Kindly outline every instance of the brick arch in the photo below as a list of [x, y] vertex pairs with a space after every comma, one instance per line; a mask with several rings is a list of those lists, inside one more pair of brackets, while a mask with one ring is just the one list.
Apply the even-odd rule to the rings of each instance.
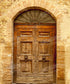
[[[8, 66], [12, 66], [13, 52], [13, 22], [17, 15], [18, 15], [27, 8], [34, 7], [38, 7], [43, 9], [48, 12], [56, 19], [57, 23], [57, 38], [58, 36], [59, 31], [60, 33], [60, 29], [58, 25], [59, 24], [58, 21], [59, 17], [63, 16], [62, 15], [60, 11], [59, 12], [58, 8], [55, 8], [57, 7], [53, 5], [55, 4], [50, 3], [46, 0], [19, 0], [16, 4], [16, 2], [10, 6], [7, 12], [5, 12], [4, 17], [7, 17], [8, 18], [6, 27], [7, 29], [6, 28], [7, 33], [6, 31], [6, 37], [8, 39], [5, 39], [6, 44], [5, 42], [6, 46], [10, 49], [8, 50], [10, 51], [3, 53], [7, 55], [7, 59], [12, 60], [7, 63]], [[4, 69], [6, 70], [3, 74], [3, 82], [6, 84], [6, 83], [11, 84], [12, 84], [13, 77], [12, 72], [12, 67], [9, 68], [11, 69], [9, 69], [5, 67]], [[6, 49], [5, 50], [6, 52]], [[6, 72], [7, 71], [9, 72]], [[6, 74], [8, 75], [5, 75]]]
[[45, 13], [49, 13], [47, 14], [49, 15], [56, 21], [57, 20], [55, 16], [49, 11], [42, 7], [36, 6], [32, 6], [28, 7], [18, 12], [13, 18], [14, 21], [16, 17], [25, 11], [27, 11], [31, 9], [38, 9], [44, 11]]

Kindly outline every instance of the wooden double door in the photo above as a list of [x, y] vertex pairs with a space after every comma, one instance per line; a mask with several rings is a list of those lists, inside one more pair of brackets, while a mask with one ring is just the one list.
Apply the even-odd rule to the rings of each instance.
[[55, 79], [55, 71], [54, 73], [55, 69], [54, 70], [55, 62], [55, 25], [22, 25], [24, 24], [20, 25], [18, 24], [16, 25], [15, 23], [14, 34], [14, 59], [13, 57], [14, 63], [14, 75], [13, 73], [14, 78], [13, 78], [14, 83], [21, 84], [53, 84], [53, 83]]

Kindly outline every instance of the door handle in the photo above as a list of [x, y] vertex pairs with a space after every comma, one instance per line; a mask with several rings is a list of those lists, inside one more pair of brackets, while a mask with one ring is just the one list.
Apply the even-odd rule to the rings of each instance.
[[36, 62], [36, 61], [37, 60], [33, 61]]

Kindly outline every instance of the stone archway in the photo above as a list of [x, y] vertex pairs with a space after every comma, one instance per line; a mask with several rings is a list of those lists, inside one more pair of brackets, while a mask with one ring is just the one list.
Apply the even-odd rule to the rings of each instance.
[[[12, 65], [13, 51], [13, 21], [16, 16], [26, 8], [29, 7], [35, 6], [43, 8], [47, 11], [51, 11], [50, 12], [51, 15], [55, 16], [55, 17], [57, 21], [57, 45], [60, 45], [59, 44], [59, 39], [58, 38], [60, 37], [59, 33], [60, 35], [60, 30], [59, 23], [60, 25], [59, 19], [62, 17], [62, 13], [58, 10], [57, 9], [59, 8], [57, 8], [53, 5], [46, 1], [42, 1], [38, 0], [40, 1], [36, 0], [35, 1], [33, 0], [34, 1], [31, 0], [27, 1], [29, 0], [25, 1], [27, 0], [22, 0], [18, 1], [18, 2], [13, 4], [3, 16], [3, 20], [5, 16], [6, 17], [7, 17], [5, 20], [5, 26], [4, 24], [5, 28], [6, 31], [4, 31], [5, 33], [4, 41], [5, 39], [4, 47], [5, 45], [3, 56], [4, 54], [3, 58], [4, 58], [3, 62], [5, 59], [5, 62], [6, 66], [2, 68], [5, 70], [3, 74], [3, 79], [2, 79], [4, 83], [12, 83], [13, 78], [12, 71]], [[58, 46], [57, 46], [57, 50], [58, 50]], [[6, 61], [9, 60], [8, 62]], [[11, 12], [12, 10], [12, 14]], [[56, 12], [57, 11], [59, 12]]]
[[[13, 69], [13, 74], [14, 72], [13, 76], [14, 80], [12, 81], [15, 83], [55, 83], [56, 81], [56, 69], [55, 71], [56, 63], [56, 43], [57, 45], [56, 38], [56, 22], [54, 18], [47, 12], [43, 10], [41, 9], [43, 8], [37, 7], [29, 7], [31, 8], [26, 8], [26, 10], [24, 9], [26, 11], [24, 11], [19, 15], [15, 18], [14, 23], [14, 44], [16, 44], [12, 47], [14, 47], [13, 53], [14, 51], [13, 58], [13, 64], [15, 67]], [[23, 40], [18, 40], [22, 38], [23, 38]], [[28, 40], [24, 40], [24, 39], [28, 39]], [[32, 39], [34, 40], [29, 40], [31, 39]]]

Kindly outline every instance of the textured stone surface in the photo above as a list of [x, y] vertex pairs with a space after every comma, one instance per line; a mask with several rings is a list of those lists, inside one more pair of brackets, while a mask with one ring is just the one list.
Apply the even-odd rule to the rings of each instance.
[[62, 79], [64, 79], [65, 76], [65, 82], [66, 84], [70, 84], [70, 0], [47, 0], [49, 1], [45, 0], [0, 0], [0, 84], [11, 84], [12, 82], [12, 68], [13, 64], [12, 60], [13, 54], [13, 21], [15, 17], [19, 14], [20, 14], [20, 11], [22, 11], [26, 8], [28, 7], [35, 6], [41, 7], [47, 10], [52, 15], [57, 19], [57, 78]]

